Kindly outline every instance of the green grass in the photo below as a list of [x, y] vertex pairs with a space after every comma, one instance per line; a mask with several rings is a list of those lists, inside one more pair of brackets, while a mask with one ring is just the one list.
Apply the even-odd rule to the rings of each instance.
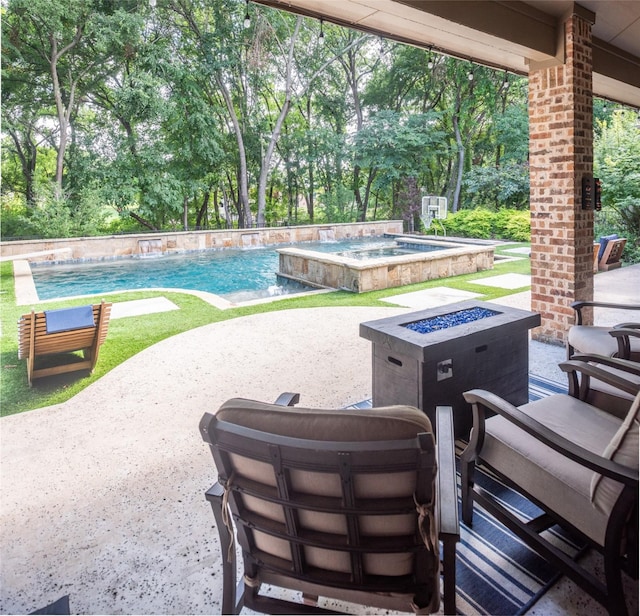
[[[105, 295], [108, 301], [117, 302], [164, 296], [179, 306], [180, 310], [111, 320], [107, 339], [100, 352], [99, 360], [93, 374], [85, 377], [80, 373], [36, 381], [32, 388], [28, 387], [25, 361], [17, 360], [17, 322], [19, 317], [33, 308], [37, 310], [69, 307], [101, 301], [101, 296], [26, 306], [16, 306], [12, 263], [0, 263], [0, 322], [1, 326], [0, 349], [0, 415], [5, 416], [64, 402], [117, 366], [142, 350], [166, 338], [207, 324], [257, 313], [287, 309], [329, 306], [390, 306], [379, 299], [397, 294], [442, 286], [483, 294], [480, 299], [487, 301], [529, 289], [526, 287], [510, 290], [472, 284], [472, 280], [488, 276], [509, 273], [530, 274], [530, 263], [527, 258], [514, 261], [497, 262], [493, 270], [411, 285], [400, 288], [357, 294], [339, 291], [300, 297], [293, 297], [268, 303], [225, 310], [221, 310], [192, 295], [178, 292], [133, 292]], [[527, 244], [511, 244], [498, 246], [495, 254], [501, 254], [506, 249]]]

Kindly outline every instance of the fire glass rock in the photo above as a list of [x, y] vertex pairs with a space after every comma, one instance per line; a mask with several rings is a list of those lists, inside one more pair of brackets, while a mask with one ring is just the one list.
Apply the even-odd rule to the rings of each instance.
[[405, 324], [403, 326], [416, 332], [424, 334], [479, 320], [499, 314], [499, 312], [479, 307], [472, 308], [420, 320]]

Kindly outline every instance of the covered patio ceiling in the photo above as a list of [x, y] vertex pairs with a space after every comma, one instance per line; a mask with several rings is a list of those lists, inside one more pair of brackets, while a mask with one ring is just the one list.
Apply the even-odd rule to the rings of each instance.
[[407, 43], [518, 74], [527, 75], [529, 70], [564, 63], [563, 34], [560, 30], [565, 16], [574, 10], [593, 23], [593, 91], [595, 95], [640, 109], [640, 0], [582, 0], [578, 3], [567, 0], [281, 0], [253, 0], [258, 3], [309, 16]]

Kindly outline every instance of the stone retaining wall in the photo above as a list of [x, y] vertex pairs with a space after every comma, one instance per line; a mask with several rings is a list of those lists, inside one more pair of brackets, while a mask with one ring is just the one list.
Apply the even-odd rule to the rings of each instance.
[[1, 242], [0, 252], [3, 259], [27, 258], [31, 261], [97, 260], [157, 253], [176, 253], [211, 249], [244, 248], [311, 241], [323, 241], [378, 236], [388, 233], [397, 234], [402, 232], [402, 221], [380, 221], [376, 222], [265, 228], [257, 229], [236, 229], [204, 231], [170, 232], [75, 238]]

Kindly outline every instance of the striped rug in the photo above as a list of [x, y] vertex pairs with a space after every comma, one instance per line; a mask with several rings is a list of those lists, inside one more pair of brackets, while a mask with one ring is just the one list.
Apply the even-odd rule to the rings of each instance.
[[[521, 540], [479, 507], [474, 507], [474, 523], [472, 529], [461, 523], [461, 538], [457, 548], [456, 579], [456, 604], [458, 613], [466, 616], [487, 615], [523, 615], [560, 577], [559, 572], [525, 545]], [[526, 520], [537, 517], [541, 512], [537, 507], [505, 485], [495, 477], [482, 471], [476, 471], [476, 482], [500, 499], [502, 503]], [[566, 393], [566, 386], [535, 375], [529, 375], [529, 396], [530, 402], [555, 393]], [[581, 548], [557, 528], [552, 528], [547, 533], [558, 547], [573, 555]], [[371, 407], [371, 399], [352, 406], [358, 408]], [[456, 444], [456, 457], [460, 454], [465, 444], [459, 440]], [[458, 474], [458, 487], [460, 499], [460, 478]]]

